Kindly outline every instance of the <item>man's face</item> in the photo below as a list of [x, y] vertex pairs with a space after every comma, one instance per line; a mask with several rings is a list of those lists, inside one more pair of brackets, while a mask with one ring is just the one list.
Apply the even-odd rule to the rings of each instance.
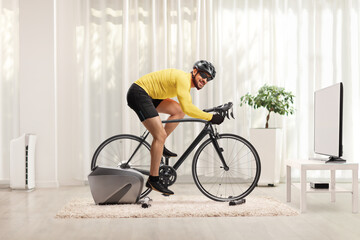
[[194, 80], [194, 84], [197, 89], [199, 90], [203, 88], [207, 83], [207, 81], [209, 77], [209, 75], [208, 74], [204, 72], [200, 72], [196, 69], [193, 69], [193, 75], [195, 76]]

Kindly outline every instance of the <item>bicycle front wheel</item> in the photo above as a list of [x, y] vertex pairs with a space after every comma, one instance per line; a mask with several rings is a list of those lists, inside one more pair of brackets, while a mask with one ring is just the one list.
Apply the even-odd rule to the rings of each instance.
[[254, 147], [245, 139], [237, 135], [229, 134], [220, 134], [217, 140], [220, 150], [229, 169], [225, 170], [218, 153], [216, 151], [211, 139], [207, 139], [198, 149], [194, 156], [192, 168], [192, 173], [195, 183], [201, 192], [210, 199], [217, 201], [229, 201], [242, 199], [252, 192], [256, 185], [259, 179], [261, 170], [260, 159]]
[[151, 161], [150, 156], [150, 144], [139, 137], [133, 135], [125, 134], [121, 134], [112, 137], [106, 140], [98, 147], [93, 156], [91, 166], [91, 170], [98, 166], [103, 167], [120, 168], [124, 169], [131, 168], [138, 171], [143, 174], [145, 179], [143, 188], [143, 192], [141, 193], [140, 198], [144, 197], [152, 190], [145, 186], [145, 182], [149, 174], [150, 164]]

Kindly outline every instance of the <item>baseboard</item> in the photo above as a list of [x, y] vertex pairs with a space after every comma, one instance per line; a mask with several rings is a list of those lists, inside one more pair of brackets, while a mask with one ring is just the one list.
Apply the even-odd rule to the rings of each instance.
[[194, 181], [192, 175], [178, 175], [176, 181], [176, 183], [183, 183], [185, 184], [190, 183], [194, 183]]
[[267, 181], [261, 180], [263, 181], [259, 181], [257, 185], [260, 186], [268, 186], [273, 185], [271, 186], [277, 185], [281, 182], [279, 181]]
[[81, 186], [88, 185], [88, 180], [61, 180], [60, 182], [59, 180], [59, 185], [62, 186]]
[[58, 188], [59, 186], [59, 182], [57, 181], [35, 181], [35, 188]]
[[1, 179], [0, 182], [0, 189], [5, 189], [10, 187], [10, 180], [8, 179]]

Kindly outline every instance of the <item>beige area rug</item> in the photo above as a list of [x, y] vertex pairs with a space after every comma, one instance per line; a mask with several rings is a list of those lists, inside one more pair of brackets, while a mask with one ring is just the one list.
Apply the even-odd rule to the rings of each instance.
[[174, 196], [158, 198], [151, 202], [150, 208], [143, 208], [138, 204], [112, 205], [95, 205], [93, 198], [82, 198], [74, 199], [69, 202], [57, 213], [56, 218], [165, 218], [188, 217], [229, 217], [252, 216], [294, 216], [300, 213], [287, 205], [276, 200], [270, 197], [250, 197], [246, 198], [246, 203], [230, 207], [228, 203], [220, 202], [216, 202], [201, 196], [188, 196], [184, 197]]

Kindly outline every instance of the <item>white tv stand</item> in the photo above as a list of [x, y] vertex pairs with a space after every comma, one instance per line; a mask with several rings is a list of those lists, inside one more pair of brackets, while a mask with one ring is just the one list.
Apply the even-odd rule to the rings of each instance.
[[[291, 179], [291, 169], [294, 168], [299, 169], [301, 173], [300, 178], [300, 209], [301, 214], [306, 211], [306, 194], [309, 193], [323, 192], [321, 193], [327, 192], [331, 194], [331, 202], [335, 202], [335, 193], [352, 193], [352, 213], [358, 213], [358, 163], [326, 163], [321, 161], [311, 160], [290, 160], [286, 162], [287, 178], [287, 202], [291, 202], [291, 186], [297, 184], [292, 184]], [[329, 189], [312, 189], [307, 183], [306, 170], [330, 170], [331, 174]], [[335, 170], [352, 170], [352, 190], [348, 190], [340, 189], [335, 187]]]

